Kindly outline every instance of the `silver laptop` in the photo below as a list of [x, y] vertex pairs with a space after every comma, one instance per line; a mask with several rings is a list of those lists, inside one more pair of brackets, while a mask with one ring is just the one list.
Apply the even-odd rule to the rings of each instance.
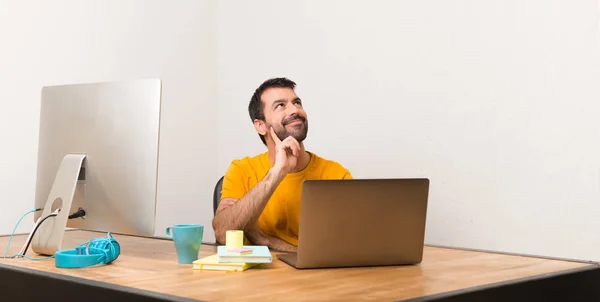
[[421, 262], [423, 253], [429, 185], [429, 179], [362, 179], [340, 180], [307, 180], [303, 182], [301, 205], [298, 247], [297, 253], [288, 253], [276, 254], [280, 260], [298, 269], [396, 265], [413, 265]]

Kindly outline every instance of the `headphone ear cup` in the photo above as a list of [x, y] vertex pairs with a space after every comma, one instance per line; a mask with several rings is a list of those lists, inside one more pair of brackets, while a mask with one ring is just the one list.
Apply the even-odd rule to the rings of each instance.
[[[112, 263], [114, 261], [119, 257], [120, 253], [120, 246], [118, 242], [115, 239], [111, 238], [110, 237], [108, 245], [106, 249], [108, 250], [108, 253], [112, 255], [111, 257], [106, 264]], [[115, 251], [111, 250], [111, 245], [114, 250]]]
[[56, 266], [62, 268], [79, 268], [91, 266], [99, 264], [108, 264], [117, 259], [120, 254], [120, 246], [118, 242], [109, 235], [109, 238], [97, 238], [95, 239], [80, 245], [74, 249], [57, 251], [54, 256]]

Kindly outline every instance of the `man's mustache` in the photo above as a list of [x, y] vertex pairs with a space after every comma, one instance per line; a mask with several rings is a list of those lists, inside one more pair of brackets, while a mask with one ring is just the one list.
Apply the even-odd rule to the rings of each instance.
[[305, 118], [300, 116], [295, 116], [284, 120], [282, 123], [283, 126], [285, 126], [290, 123], [294, 121], [298, 120], [304, 123], [305, 122]]

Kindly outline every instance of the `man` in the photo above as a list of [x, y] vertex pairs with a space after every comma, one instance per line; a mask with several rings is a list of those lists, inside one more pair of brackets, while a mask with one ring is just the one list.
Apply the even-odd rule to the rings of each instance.
[[295, 252], [297, 249], [302, 181], [306, 179], [352, 179], [349, 171], [336, 162], [324, 159], [306, 150], [303, 142], [307, 135], [308, 127], [307, 115], [302, 106], [302, 101], [295, 93], [295, 82], [285, 78], [274, 78], [266, 81], [257, 88], [250, 101], [248, 110], [255, 129], [268, 151], [258, 155], [232, 161], [224, 177], [221, 200], [213, 221], [216, 238], [219, 243], [226, 244], [226, 230], [243, 230], [246, 238], [251, 244], [267, 246], [274, 250]]

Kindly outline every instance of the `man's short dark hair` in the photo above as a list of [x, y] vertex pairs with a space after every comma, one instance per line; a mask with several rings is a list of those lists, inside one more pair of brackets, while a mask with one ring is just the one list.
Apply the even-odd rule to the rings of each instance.
[[[261, 99], [263, 92], [269, 88], [277, 87], [278, 88], [288, 88], [295, 89], [296, 83], [286, 78], [283, 77], [279, 78], [272, 78], [267, 80], [260, 85], [255, 91], [251, 98], [248, 108], [250, 118], [252, 122], [256, 119], [265, 121], [264, 110], [264, 105]], [[258, 134], [264, 145], [266, 145], [266, 141], [263, 135]]]

